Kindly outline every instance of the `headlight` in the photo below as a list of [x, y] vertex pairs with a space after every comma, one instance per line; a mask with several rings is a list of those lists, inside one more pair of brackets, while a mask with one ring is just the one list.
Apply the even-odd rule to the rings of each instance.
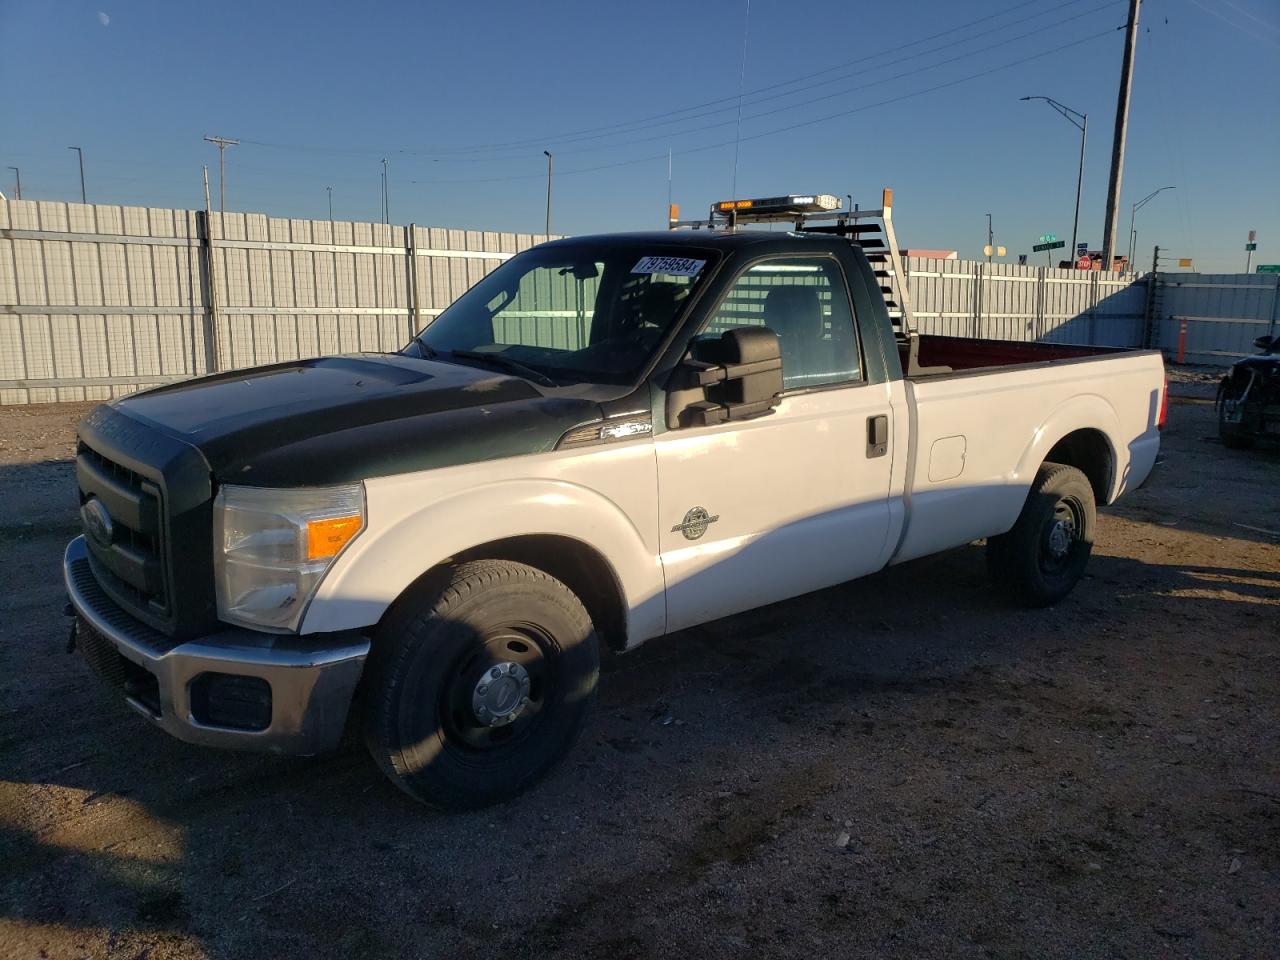
[[260, 488], [230, 485], [222, 487], [214, 503], [214, 568], [218, 617], [223, 621], [278, 632], [296, 632], [307, 604], [326, 571], [341, 551], [365, 526], [364, 490], [361, 483], [323, 488]]

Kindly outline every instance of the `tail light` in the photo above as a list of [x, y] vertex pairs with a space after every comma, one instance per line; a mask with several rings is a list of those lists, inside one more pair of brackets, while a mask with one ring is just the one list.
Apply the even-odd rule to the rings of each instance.
[[1166, 372], [1164, 379], [1164, 383], [1159, 408], [1156, 427], [1160, 430], [1163, 430], [1167, 422], [1168, 408], [1169, 380]]

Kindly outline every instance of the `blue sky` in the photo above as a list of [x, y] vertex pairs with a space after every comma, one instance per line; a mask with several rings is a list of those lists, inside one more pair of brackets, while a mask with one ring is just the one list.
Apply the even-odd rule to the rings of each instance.
[[[552, 230], [571, 233], [659, 227], [665, 219], [668, 147], [674, 152], [674, 197], [688, 216], [730, 193], [745, 0], [505, 3], [288, 3], [0, 0], [0, 166], [20, 166], [27, 199], [79, 199], [75, 144], [84, 146], [90, 200], [158, 206], [199, 206], [201, 163], [209, 163], [216, 198], [217, 150], [201, 138], [216, 133], [245, 141], [227, 152], [228, 208], [297, 217], [326, 217], [329, 184], [339, 219], [380, 219], [380, 159], [389, 158], [392, 220], [482, 229], [541, 231], [544, 216], [546, 148], [556, 153]], [[832, 192], [874, 206], [883, 185], [894, 186], [901, 241], [979, 255], [991, 211], [998, 243], [1022, 253], [1044, 232], [1069, 241], [1079, 143], [1077, 131], [1045, 104], [1019, 102], [1021, 95], [1051, 96], [1091, 117], [1079, 237], [1098, 248], [1101, 236], [1126, 4], [1123, 0], [1002, 0], [958, 5], [937, 0], [875, 5], [821, 0], [752, 0], [736, 193]], [[1130, 204], [1160, 186], [1175, 185], [1139, 213], [1139, 262], [1148, 263], [1154, 243], [1210, 272], [1243, 269], [1245, 232], [1259, 230], [1258, 262], [1280, 262], [1280, 9], [1273, 0], [1147, 0], [1143, 10], [1120, 226], [1126, 245]], [[0, 183], [9, 194], [13, 173], [0, 168]]]

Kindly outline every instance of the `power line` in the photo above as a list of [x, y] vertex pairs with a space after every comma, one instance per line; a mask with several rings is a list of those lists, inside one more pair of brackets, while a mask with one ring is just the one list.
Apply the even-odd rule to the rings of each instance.
[[[823, 69], [746, 91], [743, 97], [751, 97], [856, 65], [864, 65], [870, 60], [900, 52], [941, 37], [953, 35], [957, 30], [963, 30], [1035, 4], [1041, 0], [1024, 1], [980, 18], [976, 18], [958, 26], [891, 48], [863, 55], [854, 60], [845, 61]], [[564, 143], [583, 134], [589, 134], [605, 131], [625, 132], [620, 129], [667, 118], [721, 104], [727, 104], [722, 108], [699, 116], [725, 112], [732, 109], [738, 98], [736, 95], [703, 102], [673, 111], [667, 111], [632, 120], [568, 132], [551, 138], [558, 143]], [[442, 152], [478, 152], [506, 147], [530, 146], [547, 140], [543, 138], [510, 141], [448, 149]], [[1086, 0], [1069, 0], [1057, 5], [1055, 9], [1046, 10], [1028, 17], [1012, 21], [994, 29], [1001, 30], [1027, 22]], [[962, 38], [913, 56], [920, 56], [977, 39], [985, 34], [980, 33], [970, 37]], [[809, 89], [823, 84], [816, 84], [804, 89]], [[424, 153], [436, 152], [429, 150], [420, 150]], [[853, 75], [867, 71], [861, 69]], [[870, 67], [867, 69], [880, 69], [880, 67]], [[685, 121], [693, 117], [683, 117]]]
[[[752, 141], [841, 118], [948, 88], [1035, 60], [1114, 34], [1121, 26], [1092, 34], [1058, 46], [952, 80], [883, 100], [743, 137], [742, 141]], [[541, 178], [540, 174], [485, 178], [410, 180], [417, 185], [509, 182]], [[589, 173], [663, 159], [669, 156], [667, 152], [658, 154], [584, 168], [561, 171], [560, 176]], [[723, 140], [673, 152], [673, 155], [688, 155], [734, 144], [734, 140]]]
[[[450, 148], [396, 149], [397, 153], [429, 157], [444, 162], [487, 162], [521, 158], [517, 156], [478, 158], [464, 155], [524, 146], [555, 145], [620, 135], [642, 129], [689, 121], [734, 110], [738, 99], [736, 95], [628, 121], [575, 131], [555, 136]], [[785, 81], [762, 86], [744, 93], [744, 102], [752, 105], [776, 100], [883, 68], [889, 64], [868, 65], [867, 61], [902, 51], [976, 25], [1039, 2], [1031, 0], [944, 31]], [[978, 40], [992, 34], [1062, 10], [1088, 0], [1069, 0], [1057, 7], [907, 56], [895, 62], [905, 62]], [[310, 144], [291, 144], [245, 139], [244, 143], [274, 149], [365, 155], [382, 153], [376, 149], [337, 148]], [[1091, 15], [1117, 1], [1111, 0], [1084, 13], [1059, 20], [1045, 26], [933, 65], [939, 66], [1032, 36], [1081, 17]], [[756, 96], [856, 65], [860, 68], [846, 75], [766, 97]], [[718, 109], [702, 110], [718, 104], [728, 104]], [[705, 126], [696, 130], [682, 131], [673, 134], [700, 132]]]

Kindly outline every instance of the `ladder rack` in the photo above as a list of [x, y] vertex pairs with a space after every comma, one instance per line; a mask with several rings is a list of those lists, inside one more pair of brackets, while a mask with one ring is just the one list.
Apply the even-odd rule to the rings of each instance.
[[707, 220], [670, 220], [670, 229], [701, 229], [733, 231], [744, 224], [791, 222], [798, 233], [832, 234], [844, 237], [862, 249], [872, 266], [900, 341], [916, 341], [916, 332], [905, 270], [892, 219], [893, 191], [887, 188], [882, 191], [882, 204], [879, 209], [791, 210], [737, 208], [738, 200], [712, 205]]

